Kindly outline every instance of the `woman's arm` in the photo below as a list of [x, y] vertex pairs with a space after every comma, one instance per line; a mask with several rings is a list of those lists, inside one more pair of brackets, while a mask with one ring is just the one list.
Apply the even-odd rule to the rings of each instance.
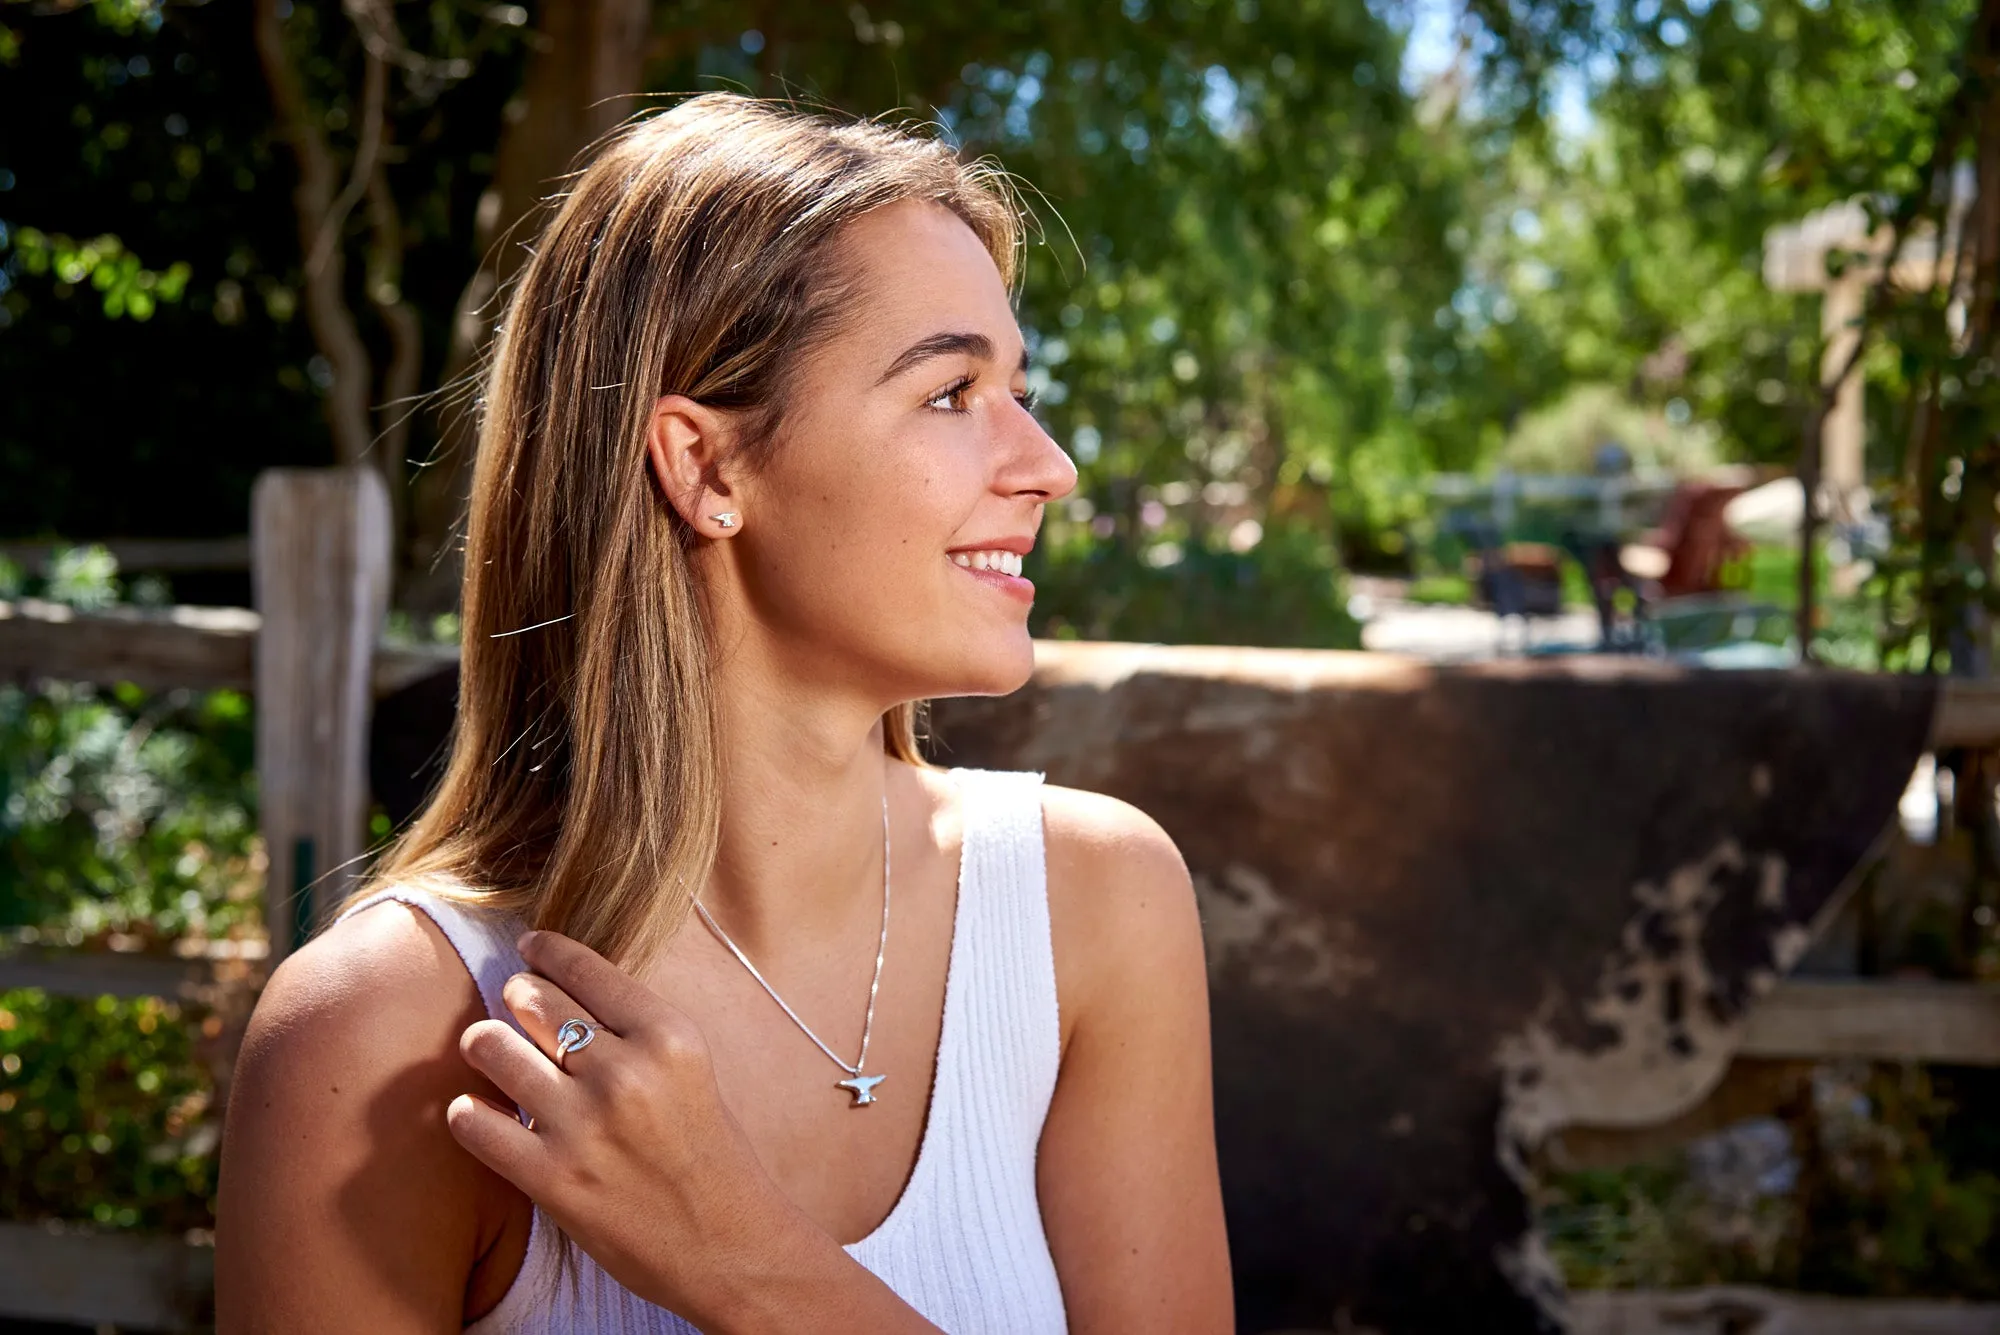
[[1040, 1143], [1037, 1187], [1073, 1335], [1122, 1332], [1219, 1332], [1233, 1329], [1231, 1282], [1215, 1151], [1205, 959], [1190, 877], [1176, 846], [1150, 817], [1115, 798], [1049, 786], [1044, 801], [1050, 904], [1065, 1041], [1060, 1076]]
[[217, 1322], [221, 1333], [370, 1331], [393, 1335], [435, 1335], [462, 1329], [467, 1280], [483, 1247], [478, 1205], [504, 1187], [453, 1142], [445, 1123], [445, 1106], [469, 1087], [492, 1088], [468, 1070], [458, 1052], [459, 1033], [483, 1013], [474, 986], [441, 933], [413, 910], [384, 905], [339, 924], [283, 962], [263, 991], [236, 1066], [222, 1150], [216, 1260]]

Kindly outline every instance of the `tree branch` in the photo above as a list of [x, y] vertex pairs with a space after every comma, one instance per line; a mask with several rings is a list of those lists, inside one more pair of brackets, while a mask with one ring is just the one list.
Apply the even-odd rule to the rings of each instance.
[[[358, 463], [365, 457], [372, 437], [368, 409], [371, 363], [344, 295], [344, 262], [340, 247], [334, 244], [316, 270], [309, 265], [304, 275], [304, 309], [315, 343], [329, 364], [333, 380], [326, 393], [325, 410], [338, 464]], [[293, 199], [302, 260], [314, 254], [322, 224], [330, 216], [335, 200], [335, 168], [329, 151], [312, 115], [299, 74], [287, 51], [276, 0], [255, 0], [253, 19], [255, 46], [271, 97], [278, 128], [291, 149], [299, 173]]]
[[377, 0], [347, 0], [345, 10], [363, 36], [365, 56], [362, 124], [348, 182], [327, 210], [306, 262], [307, 273], [315, 273], [322, 269], [331, 250], [339, 243], [342, 228], [351, 211], [371, 185], [383, 140], [388, 66], [366, 34], [369, 29], [385, 20], [374, 12]]

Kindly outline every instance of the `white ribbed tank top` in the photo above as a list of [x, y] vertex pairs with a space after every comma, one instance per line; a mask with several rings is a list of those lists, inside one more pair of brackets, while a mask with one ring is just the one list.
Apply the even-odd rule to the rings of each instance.
[[[915, 1166], [899, 1199], [877, 1230], [845, 1250], [933, 1324], [952, 1334], [1064, 1332], [1065, 1309], [1039, 1211], [1035, 1173], [1038, 1142], [1057, 1077], [1060, 1042], [1048, 905], [1039, 773], [958, 769], [948, 771], [961, 797], [963, 844], [942, 1024], [929, 1109]], [[466, 1329], [477, 1335], [691, 1335], [691, 1324], [626, 1290], [578, 1249], [579, 1283], [555, 1282], [555, 1230], [537, 1206], [521, 1271], [498, 1305]], [[489, 1014], [515, 1024], [500, 995], [506, 979], [526, 966], [513, 945], [522, 924], [409, 887], [391, 887], [353, 905], [343, 917], [389, 898], [412, 904], [435, 920], [473, 975]]]

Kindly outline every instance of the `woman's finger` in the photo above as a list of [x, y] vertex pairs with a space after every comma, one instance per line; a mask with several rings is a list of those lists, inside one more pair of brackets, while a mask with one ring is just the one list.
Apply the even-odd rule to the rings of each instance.
[[642, 983], [588, 947], [562, 934], [546, 931], [525, 932], [518, 944], [524, 959], [534, 972], [553, 982], [578, 1001], [597, 1020], [619, 1034], [632, 1034], [661, 1006], [661, 999]]
[[563, 1078], [536, 1045], [503, 1021], [489, 1018], [469, 1026], [460, 1038], [460, 1051], [467, 1063], [489, 1079], [533, 1118], [545, 1118], [557, 1107], [563, 1095]]
[[597, 1020], [594, 1013], [574, 999], [556, 983], [533, 974], [520, 973], [512, 976], [503, 984], [502, 1000], [517, 1018], [528, 1037], [550, 1063], [556, 1061], [559, 1031], [562, 1025], [573, 1019], [592, 1023], [598, 1029], [591, 1042], [603, 1043], [616, 1036], [613, 1028]]
[[447, 1104], [446, 1119], [451, 1134], [470, 1154], [537, 1200], [546, 1193], [550, 1149], [546, 1141], [525, 1127], [516, 1116], [475, 1095], [462, 1093]]

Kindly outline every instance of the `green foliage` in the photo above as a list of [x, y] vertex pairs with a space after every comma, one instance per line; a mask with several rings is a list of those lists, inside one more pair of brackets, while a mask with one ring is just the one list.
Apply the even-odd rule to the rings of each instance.
[[[148, 692], [128, 684], [110, 688], [49, 682], [39, 689], [0, 685], [0, 926], [41, 925], [78, 937], [112, 931], [159, 940], [239, 934], [259, 923], [252, 717], [248, 698], [228, 690]], [[60, 552], [42, 595], [80, 607], [104, 607], [117, 599], [116, 567], [102, 548]]]
[[1094, 540], [1087, 529], [1071, 528], [1062, 542], [1037, 549], [1037, 563], [1026, 572], [1036, 585], [1035, 628], [1038, 634], [1060, 639], [1146, 641], [1161, 627], [1173, 627], [1176, 642], [1326, 648], [1359, 648], [1358, 626], [1346, 612], [1339, 557], [1323, 535], [1292, 527], [1262, 534], [1258, 544], [1244, 552], [1161, 539], [1136, 551], [1125, 543]]
[[[1481, 92], [1501, 122], [1531, 130], [1513, 141], [1509, 201], [1519, 204], [1478, 259], [1517, 318], [1515, 329], [1565, 374], [1631, 381], [1723, 429], [1725, 449], [1741, 458], [1791, 463], [1822, 400], [1818, 295], [1767, 291], [1760, 261], [1767, 232], [1832, 202], [1857, 201], [1873, 225], [1959, 240], [1959, 273], [1987, 263], [2000, 238], [1975, 221], [2000, 183], [1993, 152], [1990, 28], [1975, 0], [1776, 0], [1772, 3], [1687, 5], [1635, 0], [1583, 7], [1563, 0], [1474, 0], [1469, 8], [1482, 32]], [[1874, 624], [1844, 629], [1879, 641], [1876, 662], [1937, 671], [1969, 652], [1953, 669], [1982, 670], [1990, 654], [1958, 636], [2000, 609], [1993, 576], [1992, 511], [2000, 480], [1988, 442], [2000, 423], [2000, 382], [1991, 374], [1990, 293], [1954, 307], [1950, 293], [1917, 285], [1874, 304], [1867, 322], [1879, 335], [1859, 366], [1868, 383], [1869, 467], [1894, 528], [1895, 550], [1879, 566]], [[1541, 112], [1564, 97], [1589, 99], [1589, 129], [1583, 134], [1542, 134]], [[1947, 221], [1950, 200], [1973, 187], [1983, 200], [1966, 227]], [[1829, 276], [1850, 270], [1859, 257], [1835, 247], [1824, 258]]]
[[1541, 1226], [1570, 1286], [1581, 1289], [1666, 1288], [1707, 1283], [1755, 1283], [1773, 1280], [1777, 1256], [1791, 1221], [1782, 1197], [1762, 1197], [1722, 1210], [1690, 1179], [1682, 1163], [1645, 1163], [1628, 1170], [1593, 1170], [1558, 1175], [1547, 1188], [1540, 1215]]
[[[1313, 529], [1344, 555], [1395, 560], [1380, 544], [1419, 504], [1404, 484], [1415, 472], [1474, 459], [1497, 397], [1508, 395], [1462, 353], [1456, 221], [1471, 161], [1460, 126], [1422, 118], [1398, 80], [1402, 35], [1357, 0], [1315, 0], [1264, 6], [1205, 0], [1134, 0], [1112, 9], [1037, 0], [1025, 6], [929, 7], [875, 23], [861, 12], [799, 6], [759, 15], [759, 32], [740, 35], [739, 10], [714, 3], [677, 7], [681, 31], [702, 34], [699, 56], [665, 62], [648, 77], [660, 89], [692, 88], [722, 80], [766, 94], [796, 92], [862, 114], [898, 109], [933, 118], [972, 153], [991, 153], [1020, 178], [1043, 229], [1028, 252], [1020, 306], [1047, 426], [1080, 464], [1079, 499], [1134, 532], [1144, 488], [1186, 487], [1200, 526], [1256, 520]], [[1148, 639], [1202, 638], [1215, 620], [1179, 621], [1174, 600], [1142, 597], [1092, 613], [1065, 608], [1088, 624], [1119, 624]], [[1137, 549], [1101, 557], [1104, 567], [1148, 571]], [[1212, 482], [1247, 493], [1222, 505], [1206, 501]], [[1050, 537], [1065, 548], [1083, 538], [1055, 533], [1067, 521], [1052, 513]], [[1150, 625], [1133, 620], [1136, 607], [1153, 607], [1168, 618]]]
[[246, 698], [232, 691], [147, 693], [125, 685], [111, 690], [52, 684], [40, 692], [0, 686], [0, 925], [58, 925], [85, 936], [112, 930], [167, 941], [186, 936], [230, 936], [259, 921], [250, 714]]
[[1669, 1288], [1741, 1282], [1855, 1295], [2000, 1297], [2000, 1273], [1992, 1264], [2000, 1246], [2000, 1139], [1979, 1120], [1953, 1115], [1963, 1099], [1991, 1099], [1996, 1084], [1990, 1072], [1864, 1066], [1818, 1068], [1807, 1099], [1784, 1111], [1791, 1149], [1782, 1163], [1749, 1173], [1698, 1172], [1692, 1150], [1623, 1170], [1552, 1174], [1538, 1205], [1540, 1223], [1571, 1285], [1587, 1288]]
[[[179, 301], [193, 272], [185, 261], [176, 261], [162, 271], [147, 270], [116, 236], [106, 235], [82, 243], [62, 234], [50, 236], [30, 227], [11, 233], [12, 246], [21, 259], [21, 271], [34, 276], [52, 275], [58, 297], [87, 281], [102, 295], [102, 312], [111, 319], [124, 315], [141, 322], [150, 318], [157, 303]], [[7, 235], [0, 227], [0, 239]]]
[[1506, 5], [1476, 0], [1470, 8], [1491, 35], [1481, 91], [1499, 113], [1532, 111], [1568, 97], [1589, 98], [1589, 120], [1580, 132], [1511, 139], [1506, 188], [1487, 204], [1490, 229], [1476, 262], [1512, 317], [1502, 337], [1558, 375], [1635, 383], [1656, 403], [1680, 402], [1694, 419], [1719, 424], [1729, 454], [1757, 461], [1792, 462], [1798, 451], [1802, 414], [1817, 397], [1818, 297], [1768, 290], [1761, 271], [1765, 233], [1832, 201], [1912, 190], [1932, 139], [1937, 109], [1952, 92], [1970, 0], [1669, 5], [1633, 0], [1589, 8], [1548, 0]]
[[1862, 1072], [1839, 1101], [1821, 1099], [1815, 1162], [1800, 1196], [1807, 1231], [1796, 1261], [1800, 1283], [1833, 1292], [1886, 1294], [1946, 1293], [1968, 1297], [2000, 1297], [2000, 1277], [1992, 1265], [2000, 1246], [2000, 1164], [1992, 1161], [1990, 1136], [1985, 1147], [1970, 1144], [1949, 1123], [1954, 1101], [1939, 1094], [1933, 1075], [1918, 1065]]
[[[0, 378], [10, 389], [0, 420], [0, 532], [10, 536], [229, 536], [243, 532], [252, 480], [265, 467], [330, 462], [320, 402], [327, 370], [300, 308], [303, 276], [289, 151], [274, 135], [272, 109], [252, 40], [249, 6], [98, 0], [89, 5], [0, 5], [0, 227], [74, 239], [63, 249], [96, 253], [87, 279], [63, 296], [55, 268], [35, 274], [19, 244], [0, 246]], [[396, 5], [407, 37], [441, 61], [470, 60], [471, 73], [433, 88], [412, 74], [389, 99], [398, 139], [385, 170], [404, 205], [404, 287], [424, 323], [425, 376], [437, 374], [454, 305], [472, 269], [472, 216], [488, 176], [504, 103], [517, 92], [526, 31], [509, 6]], [[301, 53], [304, 74], [345, 168], [361, 113], [354, 28], [334, 1], [297, 0], [293, 20], [315, 35]], [[363, 313], [363, 338], [380, 341], [357, 263], [351, 301]], [[249, 593], [214, 577], [204, 601], [242, 603]], [[366, 209], [350, 218], [355, 235], [366, 237]], [[128, 411], [107, 417], [107, 391]]]
[[[116, 932], [125, 948], [196, 938], [260, 934], [262, 851], [255, 826], [252, 722], [248, 698], [232, 691], [149, 693], [128, 685], [108, 689], [49, 683], [36, 690], [0, 685], [0, 928], [34, 926], [43, 939], [75, 944]], [[0, 1217], [82, 1219], [106, 1227], [176, 1231], [212, 1227], [217, 1120], [210, 1077], [190, 1031], [214, 1021], [161, 1000], [67, 999], [19, 989], [0, 993]], [[17, 569], [0, 570], [0, 588], [10, 596], [30, 591], [80, 607], [110, 607], [119, 595], [116, 565], [101, 547], [59, 552], [42, 587], [30, 590]]]
[[1516, 472], [1585, 475], [1592, 473], [1597, 450], [1610, 442], [1624, 447], [1636, 468], [1690, 473], [1717, 463], [1714, 428], [1670, 421], [1665, 413], [1640, 407], [1612, 385], [1582, 383], [1547, 406], [1522, 416], [1499, 450], [1499, 461]]
[[179, 1006], [156, 999], [59, 999], [34, 990], [0, 991], [0, 1217], [19, 1220], [49, 1217], [87, 1220], [103, 1227], [177, 1232], [212, 1227], [220, 1108], [213, 1107], [213, 1086], [194, 1053], [189, 1016]]

